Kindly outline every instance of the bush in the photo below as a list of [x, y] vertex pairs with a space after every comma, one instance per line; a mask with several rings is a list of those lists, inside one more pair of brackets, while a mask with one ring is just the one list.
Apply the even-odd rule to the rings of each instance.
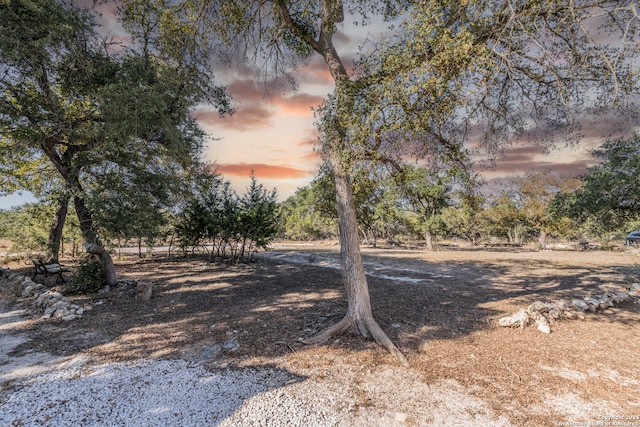
[[82, 258], [77, 268], [73, 274], [69, 283], [65, 287], [65, 293], [72, 294], [80, 294], [95, 293], [102, 287], [103, 283], [102, 264], [98, 259], [91, 255]]

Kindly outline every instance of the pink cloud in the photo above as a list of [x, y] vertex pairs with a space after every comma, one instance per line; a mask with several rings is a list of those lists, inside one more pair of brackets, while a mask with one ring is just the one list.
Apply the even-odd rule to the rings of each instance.
[[317, 161], [321, 160], [322, 157], [320, 153], [315, 151], [311, 151], [301, 156], [300, 158], [304, 160], [313, 161]]
[[257, 86], [253, 80], [247, 79], [239, 79], [233, 81], [227, 85], [227, 89], [233, 98], [239, 101], [264, 101], [266, 98], [265, 91]]
[[190, 115], [202, 124], [240, 131], [245, 131], [260, 128], [265, 128], [270, 126], [270, 120], [273, 115], [273, 113], [259, 105], [249, 105], [247, 106], [239, 107], [234, 114], [223, 118], [220, 117], [218, 112], [205, 107], [197, 109]]
[[218, 172], [224, 174], [243, 177], [248, 177], [253, 170], [254, 175], [259, 178], [273, 178], [277, 179], [298, 178], [309, 176], [309, 171], [283, 165], [271, 165], [259, 163], [237, 163], [235, 164], [216, 164], [211, 168], [214, 169]]
[[281, 112], [287, 115], [292, 115], [304, 117], [312, 117], [313, 115], [312, 107], [320, 106], [324, 98], [321, 96], [306, 94], [297, 94], [291, 97], [274, 99], [274, 104], [279, 108]]
[[323, 60], [319, 58], [314, 60], [298, 68], [295, 75], [299, 83], [326, 85], [334, 85], [334, 80], [327, 66]]

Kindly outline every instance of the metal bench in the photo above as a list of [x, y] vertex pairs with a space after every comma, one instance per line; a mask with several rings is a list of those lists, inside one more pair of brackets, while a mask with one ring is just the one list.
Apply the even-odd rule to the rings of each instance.
[[63, 273], [69, 271], [69, 267], [59, 264], [60, 263], [44, 264], [41, 260], [34, 258], [30, 258], [34, 265], [34, 273], [32, 278], [35, 282], [35, 279], [38, 274], [42, 274], [44, 277], [44, 281], [46, 282], [47, 277], [57, 275], [56, 283], [65, 283], [66, 281], [63, 276]]

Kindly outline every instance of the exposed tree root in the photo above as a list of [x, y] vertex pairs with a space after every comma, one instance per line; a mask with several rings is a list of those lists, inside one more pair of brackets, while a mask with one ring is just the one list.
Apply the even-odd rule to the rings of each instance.
[[348, 314], [337, 323], [327, 328], [315, 335], [302, 341], [304, 344], [315, 345], [323, 344], [333, 337], [355, 329], [362, 335], [366, 337], [372, 337], [374, 341], [388, 350], [395, 358], [398, 362], [407, 367], [408, 362], [405, 356], [400, 351], [372, 317], [368, 317], [359, 321], [352, 314]]

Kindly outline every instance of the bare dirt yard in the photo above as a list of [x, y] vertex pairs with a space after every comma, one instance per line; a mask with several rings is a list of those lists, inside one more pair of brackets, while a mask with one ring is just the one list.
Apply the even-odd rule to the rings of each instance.
[[[207, 262], [203, 257], [179, 258], [156, 255], [152, 258], [116, 260], [120, 279], [132, 282], [145, 279], [153, 282], [153, 297], [146, 304], [136, 300], [134, 286], [126, 283], [108, 292], [73, 298], [90, 309], [79, 319], [66, 322], [40, 318], [41, 314], [33, 313], [12, 333], [28, 335], [31, 339], [13, 349], [11, 356], [42, 352], [62, 356], [83, 356], [94, 365], [143, 359], [180, 359], [197, 363], [209, 370], [255, 368], [281, 369], [298, 379], [291, 386], [303, 405], [328, 406], [338, 415], [326, 425], [515, 425], [520, 426], [603, 425], [640, 426], [640, 305], [637, 298], [600, 312], [588, 313], [585, 320], [561, 320], [552, 324], [552, 332], [544, 335], [533, 326], [523, 329], [500, 328], [498, 320], [538, 300], [548, 302], [582, 297], [611, 290], [624, 290], [640, 279], [640, 254], [636, 251], [540, 251], [522, 248], [463, 248], [442, 246], [432, 253], [419, 248], [363, 248], [374, 313], [380, 324], [407, 357], [410, 367], [400, 366], [383, 348], [357, 335], [344, 335], [320, 347], [307, 347], [299, 341], [338, 321], [347, 309], [338, 264], [339, 247], [334, 243], [279, 243], [250, 262], [237, 265]], [[27, 308], [29, 301], [5, 300], [5, 310], [16, 305]], [[3, 385], [10, 393], [16, 385], [8, 382]]]

